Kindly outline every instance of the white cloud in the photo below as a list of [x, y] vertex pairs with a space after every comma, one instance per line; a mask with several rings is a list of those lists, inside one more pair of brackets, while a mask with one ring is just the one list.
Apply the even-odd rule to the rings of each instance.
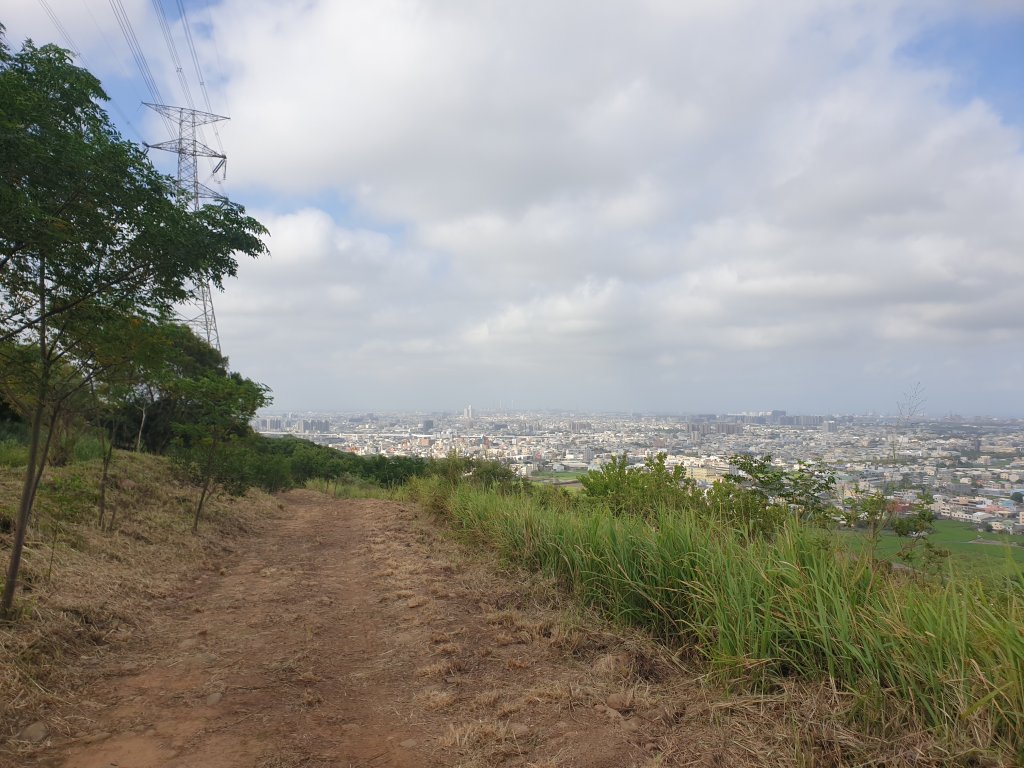
[[[1024, 233], [1017, 222], [1024, 205], [1024, 132], [982, 99], [955, 103], [948, 94], [957, 72], [905, 56], [904, 45], [963, 12], [1019, 20], [1016, 4], [992, 0], [969, 11], [951, 0], [729, 2], [474, 2], [222, 0], [208, 12], [215, 36], [199, 26], [197, 37], [216, 99], [233, 117], [222, 129], [237, 197], [276, 201], [256, 213], [271, 227], [272, 258], [246, 266], [217, 305], [223, 337], [236, 365], [273, 384], [283, 404], [332, 406], [445, 405], [520, 394], [522, 404], [700, 408], [747, 407], [757, 391], [784, 407], [885, 408], [905, 386], [902, 375], [924, 380], [939, 407], [971, 412], [972, 399], [1005, 410], [1019, 408], [997, 376], [977, 377], [976, 370], [1015, 355], [1024, 315], [1015, 293], [1024, 275]], [[73, 0], [57, 3], [95, 52], [102, 36]], [[15, 16], [21, 28], [39, 24], [37, 4], [18, 0]]]

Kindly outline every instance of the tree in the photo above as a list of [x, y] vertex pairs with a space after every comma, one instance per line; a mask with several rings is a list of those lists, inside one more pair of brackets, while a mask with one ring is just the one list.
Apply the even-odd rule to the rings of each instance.
[[590, 471], [579, 477], [585, 497], [600, 500], [615, 515], [630, 514], [652, 519], [660, 508], [680, 509], [692, 502], [695, 486], [693, 480], [685, 476], [685, 468], [679, 465], [669, 469], [666, 465], [667, 454], [659, 453], [654, 457], [648, 457], [642, 466], [630, 466], [626, 454], [613, 458], [598, 471]]
[[[106, 512], [106, 489], [114, 448], [132, 425], [126, 417], [133, 404], [162, 378], [169, 359], [177, 353], [177, 348], [171, 343], [170, 330], [182, 327], [163, 320], [155, 322], [144, 317], [129, 316], [113, 316], [97, 329], [90, 357], [98, 363], [101, 372], [89, 383], [92, 397], [91, 419], [99, 427], [102, 449], [102, 465], [98, 497], [98, 525], [102, 529]], [[114, 509], [108, 527], [113, 530], [116, 514]], [[143, 405], [141, 423], [145, 422], [145, 407]]]
[[174, 423], [188, 419], [177, 397], [177, 383], [183, 379], [198, 378], [206, 375], [227, 376], [228, 359], [184, 325], [161, 320], [143, 327], [139, 353], [132, 358], [135, 365], [135, 384], [122, 394], [118, 416], [125, 428], [118, 445], [123, 448], [161, 453], [167, 449], [174, 437]]
[[1024, 494], [1020, 491], [1016, 491], [1011, 494], [1010, 498], [1014, 503], [1019, 504], [1024, 503]]
[[922, 413], [926, 398], [924, 387], [917, 381], [911, 388], [904, 392], [902, 397], [897, 403], [897, 416], [896, 420], [889, 429], [889, 441], [890, 457], [894, 465], [900, 462], [899, 451], [903, 437], [903, 433]]
[[237, 273], [236, 252], [258, 257], [266, 250], [261, 238], [266, 230], [239, 205], [222, 200], [191, 213], [179, 198], [176, 182], [156, 172], [141, 149], [121, 137], [98, 102], [106, 98], [96, 78], [72, 64], [68, 52], [51, 45], [37, 47], [27, 41], [18, 53], [10, 53], [0, 27], [0, 345], [20, 359], [26, 349], [34, 350], [35, 363], [22, 369], [32, 376], [33, 393], [28, 421], [28, 461], [15, 523], [15, 534], [0, 606], [0, 616], [10, 613], [29, 518], [58, 415], [67, 399], [55, 385], [75, 380], [64, 372], [78, 369], [79, 382], [87, 382], [95, 370], [82, 343], [89, 335], [83, 332], [96, 318], [135, 315], [157, 317], [193, 293], [196, 285], [209, 282], [220, 287], [224, 277]]
[[218, 484], [233, 493], [241, 493], [253, 482], [244, 453], [232, 450], [232, 444], [247, 436], [250, 430], [248, 423], [259, 408], [269, 404], [271, 399], [267, 388], [235, 373], [224, 376], [206, 376], [196, 379], [185, 379], [178, 383], [179, 394], [191, 417], [189, 423], [176, 425], [180, 440], [178, 459], [200, 491], [194, 514], [192, 530], [196, 534], [205, 503]]
[[854, 509], [859, 519], [867, 527], [868, 537], [868, 549], [870, 560], [874, 561], [878, 543], [882, 532], [894, 517], [893, 504], [887, 499], [882, 491], [872, 493], [861, 496], [854, 501]]
[[730, 463], [736, 467], [739, 474], [727, 474], [728, 480], [761, 496], [766, 505], [781, 504], [794, 510], [805, 520], [821, 521], [833, 510], [830, 499], [835, 483], [835, 473], [823, 464], [799, 462], [794, 470], [787, 470], [774, 464], [771, 454], [758, 457], [740, 454], [730, 456]]

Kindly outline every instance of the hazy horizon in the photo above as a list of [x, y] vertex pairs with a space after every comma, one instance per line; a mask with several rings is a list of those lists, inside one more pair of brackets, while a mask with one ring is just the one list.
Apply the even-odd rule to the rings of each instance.
[[[671, 417], [704, 416], [735, 417], [747, 415], [766, 414], [776, 410], [782, 411], [788, 416], [810, 416], [897, 419], [904, 419], [897, 407], [887, 411], [819, 411], [807, 409], [755, 408], [740, 408], [724, 410], [684, 409], [586, 409], [554, 406], [537, 408], [494, 404], [465, 404], [472, 405], [475, 417], [488, 417], [498, 415], [524, 415], [547, 414], [618, 417]], [[274, 414], [293, 413], [297, 414], [380, 415], [437, 415], [458, 416], [464, 412], [466, 406], [412, 408], [372, 407], [332, 408], [288, 407], [274, 403], [260, 410], [260, 414]], [[949, 412], [945, 413], [931, 413], [925, 407], [909, 421], [941, 421], [950, 419], [967, 421], [976, 420], [1003, 420], [1012, 421], [1024, 419], [1024, 414], [968, 413]]]

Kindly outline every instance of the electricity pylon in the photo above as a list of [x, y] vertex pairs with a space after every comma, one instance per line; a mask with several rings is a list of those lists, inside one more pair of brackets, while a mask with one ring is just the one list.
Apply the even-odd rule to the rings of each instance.
[[[207, 157], [219, 159], [212, 172], [216, 174], [226, 166], [226, 155], [212, 149], [198, 139], [198, 129], [204, 125], [228, 119], [223, 116], [188, 108], [149, 103], [144, 104], [178, 125], [178, 137], [168, 141], [144, 145], [149, 148], [175, 152], [178, 156], [177, 178], [181, 194], [193, 211], [199, 210], [201, 198], [223, 198], [220, 194], [198, 181], [197, 157]], [[194, 309], [199, 313], [193, 316], [190, 312], [181, 319], [219, 352], [221, 348], [209, 282], [202, 282], [196, 286], [198, 294]]]

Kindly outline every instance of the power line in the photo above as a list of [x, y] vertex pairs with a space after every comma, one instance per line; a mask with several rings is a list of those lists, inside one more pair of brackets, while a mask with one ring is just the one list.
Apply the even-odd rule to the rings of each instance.
[[[111, 8], [124, 36], [136, 65], [151, 96], [156, 103], [163, 103], [162, 95], [150, 69], [144, 53], [136, 35], [130, 19], [123, 5], [122, 0], [109, 0]], [[166, 127], [172, 136], [175, 132], [175, 127], [167, 116], [163, 116]]]
[[85, 59], [80, 49], [74, 42], [67, 30], [63, 25], [54, 11], [46, 0], [39, 0], [40, 4], [49, 17], [59, 33], [68, 45], [69, 49], [85, 63]]
[[[82, 50], [75, 42], [57, 14], [46, 0], [38, 0], [41, 6], [47, 14], [68, 48], [90, 72], [95, 72]], [[141, 142], [141, 136], [131, 121], [121, 109], [116, 101], [109, 99], [110, 104], [126, 126], [135, 134], [135, 138]]]
[[[209, 38], [213, 45], [218, 71], [222, 71], [224, 67], [219, 43], [211, 11], [211, 5], [205, 5], [206, 19], [206, 23], [209, 29]], [[222, 95], [229, 112], [230, 110], [230, 103], [228, 103], [227, 94], [222, 91]]]
[[157, 12], [157, 16], [163, 33], [166, 44], [176, 71], [183, 94], [189, 107], [194, 109], [195, 105], [189, 85], [182, 66], [168, 21], [165, 9], [161, 0], [152, 0], [152, 4]]
[[[177, 0], [177, 5], [181, 19], [182, 19], [185, 36], [195, 69], [197, 78], [203, 95], [205, 104], [207, 111], [212, 112], [213, 110], [208, 90], [207, 88], [191, 31], [190, 24], [184, 4], [183, 0]], [[217, 143], [218, 147], [223, 155], [223, 147], [217, 126], [214, 124], [212, 127]]]
[[[188, 108], [166, 106], [122, 0], [109, 0], [111, 8], [146, 87], [155, 102], [145, 104], [160, 114], [172, 136], [177, 134], [177, 138], [154, 144], [142, 142], [148, 148], [167, 150], [178, 155], [178, 180], [180, 191], [193, 210], [198, 210], [201, 198], [222, 198], [222, 195], [199, 182], [196, 161], [200, 155], [218, 161], [213, 170], [214, 180], [219, 182], [216, 174], [225, 168], [226, 158], [216, 123], [227, 118], [212, 113], [211, 102], [183, 0], [177, 0], [177, 8], [198, 80], [208, 112], [196, 111], [194, 99], [177, 50], [169, 21], [162, 0], [151, 0], [155, 11]], [[182, 319], [219, 351], [220, 343], [210, 285], [204, 281], [196, 285], [198, 315]], [[38, 0], [72, 52], [88, 66], [84, 56], [47, 0]], [[212, 126], [220, 152], [207, 146], [201, 130], [206, 124]], [[134, 130], [133, 123], [112, 103], [126, 124]]]
[[150, 94], [158, 103], [163, 101], [159, 88], [153, 76], [143, 51], [136, 35], [134, 29], [121, 0], [109, 0], [112, 10], [124, 36], [137, 67]]

